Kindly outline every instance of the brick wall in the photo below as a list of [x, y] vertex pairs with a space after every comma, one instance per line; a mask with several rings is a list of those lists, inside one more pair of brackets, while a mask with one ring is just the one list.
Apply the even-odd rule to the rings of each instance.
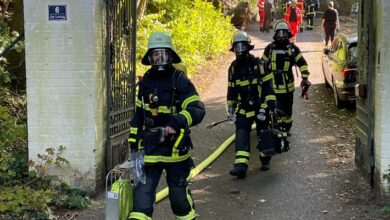
[[[93, 192], [102, 182], [101, 178], [104, 167], [105, 96], [104, 37], [104, 0], [74, 0], [70, 1], [46, 0], [29, 0], [24, 2], [27, 86], [28, 130], [29, 158], [36, 160], [37, 153], [43, 153], [47, 147], [66, 146], [63, 156], [70, 161], [70, 167], [51, 171], [58, 173], [68, 182]], [[66, 5], [67, 13], [67, 20], [57, 21], [48, 21], [48, 5], [58, 5]]]

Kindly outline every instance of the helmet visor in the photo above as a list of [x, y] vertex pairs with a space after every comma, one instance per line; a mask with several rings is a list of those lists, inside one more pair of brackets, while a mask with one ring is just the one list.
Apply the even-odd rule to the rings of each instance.
[[288, 31], [284, 29], [281, 29], [277, 31], [276, 34], [276, 39], [288, 39]]
[[171, 58], [170, 53], [168, 49], [153, 49], [155, 50], [151, 51], [150, 57], [150, 61], [151, 65], [165, 65], [170, 63]]
[[249, 46], [247, 42], [237, 42], [236, 44], [235, 42], [234, 48], [234, 52], [237, 53], [241, 53], [245, 52], [249, 50]]

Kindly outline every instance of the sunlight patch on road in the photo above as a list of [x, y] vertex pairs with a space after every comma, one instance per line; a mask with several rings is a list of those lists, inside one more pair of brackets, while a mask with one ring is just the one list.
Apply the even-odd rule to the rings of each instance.
[[314, 139], [309, 140], [309, 143], [321, 144], [325, 144], [334, 141], [332, 142], [336, 141], [336, 137], [334, 136], [330, 136], [327, 135]]

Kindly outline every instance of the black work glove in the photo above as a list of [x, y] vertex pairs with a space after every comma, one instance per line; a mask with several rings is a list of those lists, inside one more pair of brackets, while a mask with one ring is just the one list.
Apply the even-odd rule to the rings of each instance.
[[276, 101], [274, 100], [271, 100], [267, 101], [267, 103], [269, 111], [275, 112], [276, 105]]
[[311, 84], [308, 79], [309, 78], [302, 78], [302, 80], [300, 84], [301, 88], [302, 87], [310, 86]]

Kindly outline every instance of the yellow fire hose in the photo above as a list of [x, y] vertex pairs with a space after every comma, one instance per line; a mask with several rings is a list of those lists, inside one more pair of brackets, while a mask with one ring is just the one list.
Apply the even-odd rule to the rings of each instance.
[[[223, 153], [223, 152], [235, 139], [235, 134], [231, 136], [226, 140], [207, 158], [201, 163], [193, 169], [191, 171], [188, 177], [187, 176], [187, 181], [191, 180], [205, 168], [208, 166]], [[167, 187], [162, 190], [156, 194], [156, 203], [157, 203], [163, 199], [168, 196], [169, 190], [168, 192], [168, 187]], [[256, 124], [252, 124], [252, 129], [256, 128]]]

